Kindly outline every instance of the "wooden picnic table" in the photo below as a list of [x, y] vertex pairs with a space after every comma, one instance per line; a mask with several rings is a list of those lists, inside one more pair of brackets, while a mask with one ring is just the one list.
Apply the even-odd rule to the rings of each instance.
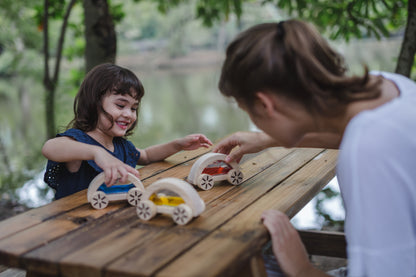
[[[288, 149], [276, 147], [268, 149], [256, 154], [246, 155], [240, 164], [241, 170], [244, 174], [244, 182], [238, 186], [233, 186], [225, 181], [215, 185], [213, 189], [207, 191], [197, 190], [206, 205], [206, 211], [185, 226], [176, 225], [170, 216], [158, 215], [150, 221], [142, 221], [137, 217], [136, 210], [125, 201], [111, 202], [107, 208], [100, 210], [94, 210], [87, 201], [87, 194], [85, 190], [38, 208], [26, 212], [0, 222], [0, 264], [10, 267], [21, 268], [27, 271], [29, 276], [224, 276], [260, 274], [264, 273], [260, 256], [262, 247], [268, 242], [270, 238], [260, 219], [261, 213], [267, 209], [278, 209], [292, 217], [303, 207], [334, 177], [337, 151], [322, 149]], [[200, 150], [180, 152], [161, 162], [152, 164], [139, 169], [144, 187], [148, 186], [157, 180], [166, 177], [186, 178], [193, 163], [208, 150]]]

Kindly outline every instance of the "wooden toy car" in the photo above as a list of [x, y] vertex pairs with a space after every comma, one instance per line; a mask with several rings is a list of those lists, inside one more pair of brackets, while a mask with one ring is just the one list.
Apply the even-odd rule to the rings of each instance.
[[144, 191], [144, 187], [140, 180], [129, 172], [128, 177], [128, 182], [125, 184], [118, 183], [112, 186], [107, 187], [104, 182], [105, 178], [104, 171], [95, 177], [91, 182], [88, 188], [87, 197], [93, 208], [97, 209], [101, 209], [106, 208], [110, 201], [125, 200], [133, 206], [137, 206], [142, 196]]
[[238, 163], [235, 162], [227, 163], [223, 160], [226, 158], [226, 154], [217, 153], [207, 153], [199, 158], [194, 164], [191, 169], [190, 173], [188, 176], [187, 181], [192, 184], [197, 186], [203, 190], [207, 190], [211, 189], [216, 181], [229, 180], [227, 181], [234, 185], [239, 185], [243, 180], [243, 173], [240, 171]]
[[174, 222], [180, 225], [185, 225], [194, 217], [199, 216], [205, 209], [205, 204], [196, 191], [189, 183], [177, 178], [164, 178], [155, 182], [148, 187], [146, 189], [141, 200], [136, 209], [138, 217], [143, 220], [149, 220], [159, 213], [167, 214], [172, 216]]

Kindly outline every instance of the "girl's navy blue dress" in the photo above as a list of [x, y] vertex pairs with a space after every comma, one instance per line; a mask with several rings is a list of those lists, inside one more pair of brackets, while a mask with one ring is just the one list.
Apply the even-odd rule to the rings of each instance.
[[[48, 160], [44, 180], [49, 186], [55, 190], [55, 200], [72, 194], [81, 190], [86, 189], [94, 177], [103, 171], [93, 160], [83, 161], [78, 171], [73, 173], [68, 171], [64, 163], [60, 163]], [[140, 157], [140, 153], [130, 141], [120, 137], [116, 137], [113, 139], [114, 149], [113, 153], [84, 132], [78, 129], [70, 129], [57, 135], [57, 137], [64, 136], [70, 137], [80, 142], [89, 144], [99, 146], [105, 149], [114, 156], [125, 163], [135, 168]]]

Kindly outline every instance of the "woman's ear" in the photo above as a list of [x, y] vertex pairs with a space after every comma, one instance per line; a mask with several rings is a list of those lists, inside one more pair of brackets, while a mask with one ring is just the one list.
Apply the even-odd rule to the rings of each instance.
[[273, 115], [276, 111], [276, 99], [272, 94], [263, 92], [257, 92], [256, 95], [256, 110], [261, 114], [263, 114], [269, 116], [273, 116]]

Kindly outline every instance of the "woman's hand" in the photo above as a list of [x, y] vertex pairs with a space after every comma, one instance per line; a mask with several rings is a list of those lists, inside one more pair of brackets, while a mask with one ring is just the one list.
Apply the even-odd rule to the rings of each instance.
[[234, 161], [239, 162], [244, 154], [252, 153], [256, 153], [269, 147], [275, 146], [276, 142], [271, 137], [264, 133], [260, 132], [236, 132], [216, 144], [213, 149], [213, 152], [222, 153], [228, 155], [225, 161], [230, 162]]
[[268, 210], [262, 213], [262, 217], [263, 223], [268, 230], [272, 240], [272, 247], [276, 258], [281, 268], [287, 276], [306, 276], [310, 277], [315, 276], [329, 276], [313, 267], [309, 260], [306, 250], [296, 229], [292, 225], [288, 217], [283, 213], [277, 210]]

